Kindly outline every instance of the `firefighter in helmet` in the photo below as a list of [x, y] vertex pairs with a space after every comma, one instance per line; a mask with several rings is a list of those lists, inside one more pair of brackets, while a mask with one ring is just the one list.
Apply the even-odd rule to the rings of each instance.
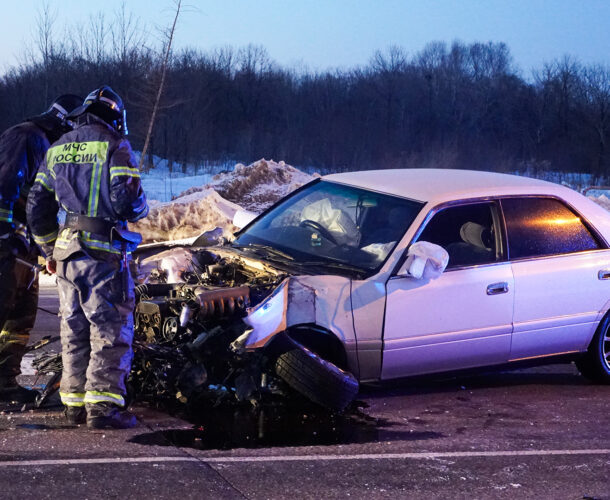
[[[130, 255], [142, 239], [140, 235], [127, 230], [127, 224], [146, 216], [148, 208], [135, 159], [130, 144], [126, 138], [127, 130], [125, 111], [121, 98], [109, 86], [102, 86], [89, 94], [81, 106], [70, 113], [69, 118], [74, 121], [74, 129], [61, 137], [49, 150], [28, 197], [27, 208], [28, 220], [46, 258], [48, 271], [56, 272], [60, 298], [63, 373], [60, 388], [60, 395], [68, 421], [73, 424], [87, 423], [88, 428], [128, 428], [135, 425], [135, 417], [124, 409], [126, 391], [125, 382], [131, 368], [133, 331], [134, 285], [129, 270]], [[58, 212], [61, 208], [66, 218], [58, 223]]]
[[0, 137], [0, 400], [24, 402], [34, 400], [35, 393], [18, 385], [16, 379], [20, 372], [20, 363], [26, 349], [30, 332], [35, 322], [38, 301], [37, 250], [31, 239], [31, 234], [27, 226], [25, 209], [27, 196], [39, 168], [50, 145], [71, 128], [66, 115], [82, 103], [82, 98], [66, 94], [57, 98], [46, 111], [6, 130]]

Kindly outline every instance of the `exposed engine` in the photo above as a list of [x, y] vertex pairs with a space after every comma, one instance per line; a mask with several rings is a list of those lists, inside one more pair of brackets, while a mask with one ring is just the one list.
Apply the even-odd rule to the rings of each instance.
[[137, 339], [152, 342], [174, 341], [177, 335], [190, 334], [227, 320], [243, 317], [247, 308], [261, 302], [285, 276], [274, 269], [264, 266], [258, 261], [252, 261], [227, 252], [222, 253], [205, 250], [179, 247], [148, 256], [144, 256], [137, 260], [137, 275], [141, 284], [136, 287], [135, 335]]
[[214, 252], [204, 249], [178, 247], [148, 256], [144, 255], [137, 260], [137, 275], [141, 283], [136, 288], [136, 299], [134, 339], [134, 358], [130, 380], [131, 387], [141, 398], [153, 400], [157, 403], [169, 400], [188, 402], [207, 396], [215, 398], [234, 397], [240, 400], [249, 400], [255, 391], [261, 391], [261, 364], [253, 353], [241, 355], [231, 350], [231, 343], [246, 331], [247, 325], [241, 320], [247, 313], [247, 308], [256, 305], [271, 293], [285, 275], [256, 261], [216, 248]]
[[[352, 375], [319, 356], [330, 345], [324, 331], [318, 331], [310, 324], [314, 309], [314, 291], [270, 264], [231, 247], [175, 247], [170, 249], [149, 247], [139, 251], [134, 258], [132, 272], [137, 285], [134, 318], [133, 362], [128, 382], [128, 392], [133, 398], [166, 408], [176, 405], [196, 412], [200, 405], [215, 406], [224, 402], [235, 403], [246, 402], [256, 407], [278, 395], [284, 398], [291, 393], [299, 393], [314, 402], [331, 409], [341, 411], [352, 401], [358, 390], [358, 382]], [[56, 354], [51, 356], [43, 355], [34, 361], [38, 373], [52, 375], [52, 381], [37, 400], [38, 406], [56, 390], [61, 372], [61, 356]], [[257, 324], [267, 325], [267, 314], [271, 314], [270, 326], [285, 314], [304, 324], [303, 330], [296, 324], [288, 330], [257, 330]], [[282, 301], [289, 296], [295, 302], [286, 309], [274, 309], [274, 304], [289, 304]], [[301, 334], [306, 334], [310, 342], [307, 347], [299, 343]]]

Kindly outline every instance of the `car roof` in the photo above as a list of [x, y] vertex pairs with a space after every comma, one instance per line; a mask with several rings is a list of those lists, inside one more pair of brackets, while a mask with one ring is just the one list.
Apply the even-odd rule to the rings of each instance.
[[327, 175], [322, 178], [329, 181], [358, 187], [424, 202], [440, 202], [458, 199], [508, 195], [513, 194], [548, 194], [565, 195], [569, 189], [556, 184], [536, 179], [507, 174], [496, 173], [492, 172], [449, 169], [390, 169], [386, 170], [370, 170]]
[[605, 240], [606, 245], [610, 244], [610, 219], [608, 211], [596, 203], [574, 190], [561, 185], [536, 179], [507, 174], [479, 171], [448, 169], [387, 169], [333, 174], [322, 177], [323, 180], [334, 182], [424, 202], [433, 207], [443, 203], [458, 200], [519, 195], [538, 195], [555, 196], [565, 201], [586, 218], [599, 232]]

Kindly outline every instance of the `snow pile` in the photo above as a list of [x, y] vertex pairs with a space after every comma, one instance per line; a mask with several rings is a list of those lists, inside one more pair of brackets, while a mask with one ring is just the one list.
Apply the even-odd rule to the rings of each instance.
[[232, 172], [221, 173], [214, 176], [209, 184], [204, 187], [195, 187], [183, 192], [181, 196], [199, 191], [208, 188], [212, 188], [227, 200], [237, 203], [246, 210], [259, 213], [302, 185], [312, 180], [314, 176], [304, 173], [282, 161], [278, 163], [271, 160], [262, 159], [247, 166], [240, 163], [235, 166]]
[[130, 225], [130, 229], [142, 233], [143, 243], [174, 240], [196, 236], [206, 231], [221, 227], [223, 231], [223, 236], [230, 237], [237, 229], [232, 223], [235, 212], [241, 208], [237, 205], [223, 198], [212, 189], [201, 189], [181, 196], [170, 202], [150, 202], [150, 214], [144, 219]]
[[[161, 202], [154, 200], [154, 195], [160, 193], [160, 189], [147, 194], [151, 211], [146, 218], [130, 226], [133, 230], [142, 233], [144, 243], [190, 238], [217, 227], [222, 227], [224, 237], [228, 237], [238, 229], [231, 223], [236, 211], [242, 208], [256, 213], [260, 212], [302, 185], [312, 180], [314, 176], [306, 174], [282, 161], [278, 163], [262, 159], [247, 166], [240, 163], [234, 166], [233, 171], [216, 174], [207, 185], [191, 187], [169, 202]], [[167, 181], [162, 172], [154, 170], [142, 176], [145, 189], [147, 181], [150, 185], [162, 184]], [[191, 176], [190, 180], [194, 180], [198, 176]], [[188, 180], [188, 176], [181, 180]]]

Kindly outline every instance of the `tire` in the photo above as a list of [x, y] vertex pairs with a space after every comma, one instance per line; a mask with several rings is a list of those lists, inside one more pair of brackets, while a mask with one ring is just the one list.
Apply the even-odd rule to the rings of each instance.
[[576, 361], [576, 365], [582, 375], [596, 383], [610, 384], [610, 315], [607, 315], [599, 325], [595, 335], [592, 340], [586, 353]]
[[359, 384], [354, 376], [322, 358], [297, 342], [291, 339], [292, 348], [278, 357], [275, 364], [275, 373], [293, 389], [313, 402], [333, 411], [343, 411], [348, 404], [354, 399], [359, 389]]

